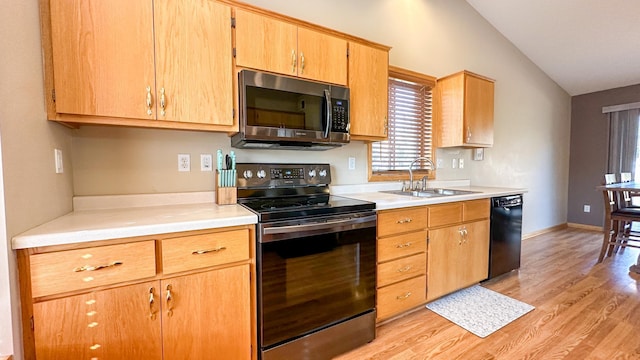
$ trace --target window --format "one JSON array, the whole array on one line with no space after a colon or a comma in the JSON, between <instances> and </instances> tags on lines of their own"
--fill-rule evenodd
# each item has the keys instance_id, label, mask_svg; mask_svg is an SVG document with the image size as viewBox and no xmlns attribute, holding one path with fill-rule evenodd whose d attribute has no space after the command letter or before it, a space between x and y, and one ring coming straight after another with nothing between
<instances>
[{"instance_id":1,"label":"window","mask_svg":"<svg viewBox=\"0 0 640 360\"><path fill-rule=\"evenodd\" d=\"M432 90L435 84L435 78L400 68L390 66L389 71L388 130L388 140L377 142L369 144L370 164L370 172L369 181L384 181L404 179L409 179L408 170L411 162L419 157L425 157L433 160L432 135ZM429 174L429 178L435 178L435 173L428 163L424 161L414 163L414 179Z\"/></svg>"}]
</instances>

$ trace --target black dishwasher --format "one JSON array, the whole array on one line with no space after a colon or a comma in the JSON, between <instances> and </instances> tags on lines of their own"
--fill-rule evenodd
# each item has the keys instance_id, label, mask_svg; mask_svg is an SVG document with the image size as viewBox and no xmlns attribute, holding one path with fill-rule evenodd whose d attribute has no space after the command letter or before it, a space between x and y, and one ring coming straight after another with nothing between
<instances>
[{"instance_id":1,"label":"black dishwasher","mask_svg":"<svg viewBox=\"0 0 640 360\"><path fill-rule=\"evenodd\" d=\"M490 233L489 266L489 279L502 275L520 267L522 222L522 194L499 197L491 198Z\"/></svg>"}]
</instances>

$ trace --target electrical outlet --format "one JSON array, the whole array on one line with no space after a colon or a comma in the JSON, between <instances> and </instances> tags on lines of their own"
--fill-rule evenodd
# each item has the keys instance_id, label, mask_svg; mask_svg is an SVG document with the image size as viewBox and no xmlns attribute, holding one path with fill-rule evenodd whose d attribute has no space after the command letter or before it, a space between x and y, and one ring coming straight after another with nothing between
<instances>
[{"instance_id":1,"label":"electrical outlet","mask_svg":"<svg viewBox=\"0 0 640 360\"><path fill-rule=\"evenodd\" d=\"M188 154L178 154L178 171L181 172L189 172L190 170L190 155Z\"/></svg>"},{"instance_id":2,"label":"electrical outlet","mask_svg":"<svg viewBox=\"0 0 640 360\"><path fill-rule=\"evenodd\" d=\"M59 174L64 172L63 165L63 159L62 150L58 149L54 149L55 173Z\"/></svg>"},{"instance_id":3,"label":"electrical outlet","mask_svg":"<svg viewBox=\"0 0 640 360\"><path fill-rule=\"evenodd\" d=\"M452 158L452 168L455 169L457 168L458 161L456 161L458 160L454 158L453 160Z\"/></svg>"},{"instance_id":4,"label":"electrical outlet","mask_svg":"<svg viewBox=\"0 0 640 360\"><path fill-rule=\"evenodd\" d=\"M443 166L443 160L441 159L437 159L436 162L436 169L439 169L443 168L444 164Z\"/></svg>"},{"instance_id":5,"label":"electrical outlet","mask_svg":"<svg viewBox=\"0 0 640 360\"><path fill-rule=\"evenodd\" d=\"M356 168L356 158L354 157L349 157L348 160L348 169L351 170L355 170Z\"/></svg>"},{"instance_id":6,"label":"electrical outlet","mask_svg":"<svg viewBox=\"0 0 640 360\"><path fill-rule=\"evenodd\" d=\"M590 205L584 205L583 208L583 212L588 213L590 213Z\"/></svg>"},{"instance_id":7,"label":"electrical outlet","mask_svg":"<svg viewBox=\"0 0 640 360\"><path fill-rule=\"evenodd\" d=\"M459 160L459 168L462 169L464 168L464 160L465 159L461 158Z\"/></svg>"},{"instance_id":8,"label":"electrical outlet","mask_svg":"<svg viewBox=\"0 0 640 360\"><path fill-rule=\"evenodd\" d=\"M212 171L212 155L210 154L201 154L200 157L200 166L201 164L200 170L203 171Z\"/></svg>"}]
</instances>

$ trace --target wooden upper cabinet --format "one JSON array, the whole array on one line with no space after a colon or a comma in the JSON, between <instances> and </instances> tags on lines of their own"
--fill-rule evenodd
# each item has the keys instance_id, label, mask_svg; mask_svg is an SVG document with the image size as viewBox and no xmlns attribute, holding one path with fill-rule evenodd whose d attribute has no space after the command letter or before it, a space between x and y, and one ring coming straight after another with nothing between
<instances>
[{"instance_id":1,"label":"wooden upper cabinet","mask_svg":"<svg viewBox=\"0 0 640 360\"><path fill-rule=\"evenodd\" d=\"M54 110L49 111L53 119L66 122L214 130L229 130L234 124L231 7L214 1L118 0L113 1L87 0L41 1L44 15L48 6L50 16L42 22L45 53L50 50L52 74L47 75L55 92ZM51 40L50 49L47 45L49 19Z\"/></svg>"},{"instance_id":2,"label":"wooden upper cabinet","mask_svg":"<svg viewBox=\"0 0 640 360\"><path fill-rule=\"evenodd\" d=\"M488 78L467 71L463 71L438 80L436 93L440 105L439 140L439 147L452 147L456 146L475 147L491 147L493 143L494 97L494 81Z\"/></svg>"},{"instance_id":3,"label":"wooden upper cabinet","mask_svg":"<svg viewBox=\"0 0 640 360\"><path fill-rule=\"evenodd\" d=\"M167 1L155 0L154 5L154 13L156 56L156 102L157 119L163 120L220 125L233 125L233 84L231 18L231 7L211 1Z\"/></svg>"},{"instance_id":4,"label":"wooden upper cabinet","mask_svg":"<svg viewBox=\"0 0 640 360\"><path fill-rule=\"evenodd\" d=\"M266 16L241 9L236 9L236 66L262 70L286 75L303 77L307 79L343 85L347 85L347 41L341 38Z\"/></svg>"},{"instance_id":5,"label":"wooden upper cabinet","mask_svg":"<svg viewBox=\"0 0 640 360\"><path fill-rule=\"evenodd\" d=\"M115 0L111 1L93 0L50 1L51 23L51 41L54 73L55 103L57 113L105 116L125 118L151 119L155 114L149 115L146 103L148 97L152 99L155 93L154 47L153 28L153 5L151 1L133 0Z\"/></svg>"},{"instance_id":6,"label":"wooden upper cabinet","mask_svg":"<svg viewBox=\"0 0 640 360\"><path fill-rule=\"evenodd\" d=\"M353 140L370 140L379 141L387 138L388 94L388 51L354 42L349 42L349 75L350 101L350 132Z\"/></svg>"},{"instance_id":7,"label":"wooden upper cabinet","mask_svg":"<svg viewBox=\"0 0 640 360\"><path fill-rule=\"evenodd\" d=\"M297 75L297 26L288 23L243 10L237 9L235 14L236 18L236 65L249 68L267 70L293 76Z\"/></svg>"}]
</instances>

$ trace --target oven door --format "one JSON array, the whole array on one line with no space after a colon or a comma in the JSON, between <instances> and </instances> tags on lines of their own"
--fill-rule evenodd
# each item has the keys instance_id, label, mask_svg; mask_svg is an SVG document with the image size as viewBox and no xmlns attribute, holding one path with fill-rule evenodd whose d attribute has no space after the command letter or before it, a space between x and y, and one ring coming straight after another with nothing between
<instances>
[{"instance_id":1,"label":"oven door","mask_svg":"<svg viewBox=\"0 0 640 360\"><path fill-rule=\"evenodd\" d=\"M259 224L258 261L258 295L260 342L263 351L374 310L375 306L376 258L376 215L374 211L361 214L352 214L293 221Z\"/></svg>"}]
</instances>

